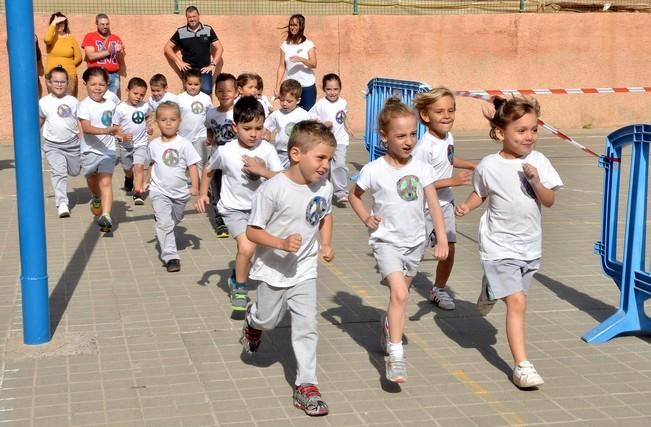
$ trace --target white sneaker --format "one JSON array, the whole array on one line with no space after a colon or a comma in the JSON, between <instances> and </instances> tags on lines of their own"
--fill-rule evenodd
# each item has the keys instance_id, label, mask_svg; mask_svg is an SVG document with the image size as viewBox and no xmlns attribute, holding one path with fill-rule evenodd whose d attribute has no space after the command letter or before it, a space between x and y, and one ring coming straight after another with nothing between
<instances>
[{"instance_id":1,"label":"white sneaker","mask_svg":"<svg viewBox=\"0 0 651 427\"><path fill-rule=\"evenodd\" d=\"M68 206L64 203L63 203L59 205L58 210L58 214L59 218L65 218L70 217L70 212Z\"/></svg>"},{"instance_id":2,"label":"white sneaker","mask_svg":"<svg viewBox=\"0 0 651 427\"><path fill-rule=\"evenodd\" d=\"M515 385L521 388L529 388L537 386L544 384L544 380L542 378L538 373L532 364L528 361L523 361L514 367L513 372L513 376L512 378Z\"/></svg>"},{"instance_id":3,"label":"white sneaker","mask_svg":"<svg viewBox=\"0 0 651 427\"><path fill-rule=\"evenodd\" d=\"M482 287L480 295L477 301L477 307L479 312L481 316L486 316L493 308L497 300L491 300L488 291L488 287L489 285L488 280L485 275L482 278Z\"/></svg>"},{"instance_id":4,"label":"white sneaker","mask_svg":"<svg viewBox=\"0 0 651 427\"><path fill-rule=\"evenodd\" d=\"M447 310L455 310L455 304L453 298L449 294L446 287L441 288L434 286L430 290L429 297L429 301L437 306L442 309Z\"/></svg>"},{"instance_id":5,"label":"white sneaker","mask_svg":"<svg viewBox=\"0 0 651 427\"><path fill-rule=\"evenodd\" d=\"M400 358L396 357L386 356L385 358L386 378L390 381L398 384L403 383L407 381L407 368L406 361L404 357Z\"/></svg>"}]
</instances>

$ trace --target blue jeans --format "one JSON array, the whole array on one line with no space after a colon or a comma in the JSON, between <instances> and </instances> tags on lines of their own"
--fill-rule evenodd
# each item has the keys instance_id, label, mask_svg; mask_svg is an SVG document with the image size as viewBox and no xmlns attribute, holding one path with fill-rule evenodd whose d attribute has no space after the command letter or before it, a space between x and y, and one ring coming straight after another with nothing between
<instances>
[{"instance_id":1,"label":"blue jeans","mask_svg":"<svg viewBox=\"0 0 651 427\"><path fill-rule=\"evenodd\" d=\"M309 111L313 107L316 102L317 98L317 91L315 83L314 85L307 87L302 87L301 99L298 105L304 109L304 110Z\"/></svg>"},{"instance_id":2,"label":"blue jeans","mask_svg":"<svg viewBox=\"0 0 651 427\"><path fill-rule=\"evenodd\" d=\"M113 73L109 73L108 90L112 92L118 96L119 97L120 96L119 91L120 93L120 77L119 72L115 72Z\"/></svg>"},{"instance_id":3,"label":"blue jeans","mask_svg":"<svg viewBox=\"0 0 651 427\"><path fill-rule=\"evenodd\" d=\"M201 74L201 84L200 91L205 93L210 96L212 93L213 80L213 76L212 73Z\"/></svg>"}]
</instances>

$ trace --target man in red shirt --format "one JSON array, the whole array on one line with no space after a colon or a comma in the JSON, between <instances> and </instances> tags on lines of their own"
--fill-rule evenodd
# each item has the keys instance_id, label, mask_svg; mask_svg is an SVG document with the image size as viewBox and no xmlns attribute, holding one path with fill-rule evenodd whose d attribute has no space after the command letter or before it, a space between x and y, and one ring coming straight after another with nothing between
<instances>
[{"instance_id":1,"label":"man in red shirt","mask_svg":"<svg viewBox=\"0 0 651 427\"><path fill-rule=\"evenodd\" d=\"M124 60L125 50L122 40L117 35L111 34L109 17L105 13L101 13L96 16L96 20L97 32L87 33L83 40L82 44L88 68L95 67L100 67L105 69L109 74L108 90L114 93L119 97L120 87L120 76L119 72Z\"/></svg>"}]
</instances>

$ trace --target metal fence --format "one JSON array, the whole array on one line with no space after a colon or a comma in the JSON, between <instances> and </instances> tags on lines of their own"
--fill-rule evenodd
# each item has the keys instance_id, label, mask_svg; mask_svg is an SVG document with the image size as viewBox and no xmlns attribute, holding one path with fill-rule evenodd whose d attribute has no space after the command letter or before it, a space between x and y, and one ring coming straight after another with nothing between
<instances>
[{"instance_id":1,"label":"metal fence","mask_svg":"<svg viewBox=\"0 0 651 427\"><path fill-rule=\"evenodd\" d=\"M453 14L508 13L528 12L533 13L568 12L595 12L599 11L616 12L624 11L633 12L651 12L651 1L632 1L628 0L616 1L593 1L575 0L565 1L543 0L524 0L504 1L488 0L462 1L438 0L195 0L191 1L177 0L33 0L34 12L38 14L48 14L58 10L68 14L95 14L101 12L112 14L128 14L143 15L184 13L185 8L191 5L197 6L202 14L211 15L286 15L296 13L307 15L408 15ZM0 14L5 12L5 1L23 1L21 0L5 0L0 3Z\"/></svg>"}]
</instances>

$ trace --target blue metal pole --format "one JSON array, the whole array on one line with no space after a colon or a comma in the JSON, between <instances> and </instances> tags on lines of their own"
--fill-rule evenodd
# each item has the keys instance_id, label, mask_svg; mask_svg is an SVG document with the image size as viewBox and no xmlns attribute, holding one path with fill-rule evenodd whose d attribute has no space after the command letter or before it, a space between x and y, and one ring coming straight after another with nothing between
<instances>
[{"instance_id":1,"label":"blue metal pole","mask_svg":"<svg viewBox=\"0 0 651 427\"><path fill-rule=\"evenodd\" d=\"M30 345L41 344L50 341L49 305L43 192L40 148L36 61L32 0L6 0L6 19L8 39L12 110L16 172L17 199L21 268L21 283L24 343Z\"/></svg>"}]
</instances>

